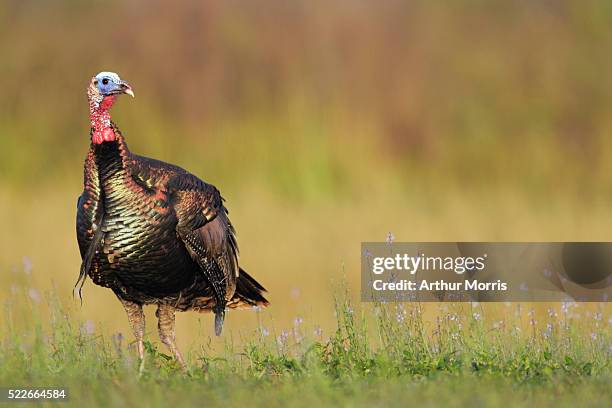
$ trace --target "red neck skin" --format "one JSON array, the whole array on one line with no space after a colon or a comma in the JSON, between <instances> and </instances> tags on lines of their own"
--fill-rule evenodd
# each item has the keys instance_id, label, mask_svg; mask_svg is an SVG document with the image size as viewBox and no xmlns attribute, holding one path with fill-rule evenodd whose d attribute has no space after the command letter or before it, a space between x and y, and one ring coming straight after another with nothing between
<instances>
[{"instance_id":1,"label":"red neck skin","mask_svg":"<svg viewBox=\"0 0 612 408\"><path fill-rule=\"evenodd\" d=\"M116 96L106 96L99 103L91 97L89 101L90 109L90 120L93 131L92 136L92 142L98 145L104 142L116 141L116 136L111 126L110 109L116 100Z\"/></svg>"}]
</instances>

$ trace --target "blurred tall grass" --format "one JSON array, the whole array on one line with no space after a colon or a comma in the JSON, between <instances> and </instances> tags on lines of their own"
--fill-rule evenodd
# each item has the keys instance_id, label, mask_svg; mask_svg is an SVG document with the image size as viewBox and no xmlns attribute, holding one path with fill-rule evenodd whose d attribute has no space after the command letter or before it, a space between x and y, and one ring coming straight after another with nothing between
<instances>
[{"instance_id":1,"label":"blurred tall grass","mask_svg":"<svg viewBox=\"0 0 612 408\"><path fill-rule=\"evenodd\" d=\"M63 293L68 293L80 264L74 236L74 205L82 184L82 163L89 141L85 88L92 75L101 70L115 70L135 88L136 100L120 100L112 113L134 151L178 164L222 188L239 233L243 264L271 290L272 301L284 307L272 310L281 321L309 312L333 322L329 282L345 276L350 286L357 287L359 241L381 240L390 229L399 240L610 240L612 221L608 211L612 200L612 52L612 3L605 1L298 1L132 1L55 2L1 0L0 5L0 219L0 268L20 274L24 257L32 262L36 285L47 287L53 279ZM107 290L88 287L83 312L114 324L120 308ZM6 287L17 278L6 272L0 280Z\"/></svg>"}]
</instances>

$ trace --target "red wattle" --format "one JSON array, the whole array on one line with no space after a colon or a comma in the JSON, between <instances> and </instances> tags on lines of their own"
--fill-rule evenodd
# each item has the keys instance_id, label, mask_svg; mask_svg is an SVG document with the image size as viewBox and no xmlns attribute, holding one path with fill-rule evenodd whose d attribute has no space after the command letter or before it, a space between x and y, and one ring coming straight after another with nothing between
<instances>
[{"instance_id":1,"label":"red wattle","mask_svg":"<svg viewBox=\"0 0 612 408\"><path fill-rule=\"evenodd\" d=\"M93 135L92 136L92 142L95 144L102 144L103 142L103 137L101 132L99 131L94 131Z\"/></svg>"},{"instance_id":2,"label":"red wattle","mask_svg":"<svg viewBox=\"0 0 612 408\"><path fill-rule=\"evenodd\" d=\"M92 136L92 140L94 144L102 144L103 142L107 142L114 141L116 138L115 134L112 128L107 128L100 131L101 130L95 130Z\"/></svg>"},{"instance_id":3,"label":"red wattle","mask_svg":"<svg viewBox=\"0 0 612 408\"><path fill-rule=\"evenodd\" d=\"M114 141L115 139L115 135L113 130L111 129L113 128L105 128L103 132L103 137L104 141Z\"/></svg>"}]
</instances>

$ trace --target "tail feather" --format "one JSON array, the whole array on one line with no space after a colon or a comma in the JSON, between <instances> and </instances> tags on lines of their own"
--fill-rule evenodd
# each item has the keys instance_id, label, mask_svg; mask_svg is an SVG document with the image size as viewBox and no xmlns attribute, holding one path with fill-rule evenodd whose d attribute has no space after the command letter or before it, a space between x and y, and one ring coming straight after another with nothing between
<instances>
[{"instance_id":1,"label":"tail feather","mask_svg":"<svg viewBox=\"0 0 612 408\"><path fill-rule=\"evenodd\" d=\"M240 270L236 285L236 290L233 297L228 303L228 307L234 309L240 309L249 308L255 306L259 306L264 307L269 305L268 301L262 294L267 291L264 287L242 269Z\"/></svg>"},{"instance_id":2,"label":"tail feather","mask_svg":"<svg viewBox=\"0 0 612 408\"><path fill-rule=\"evenodd\" d=\"M223 323L224 321L225 311L221 311L219 312L215 312L215 334L216 336L220 336L222 332Z\"/></svg>"}]
</instances>

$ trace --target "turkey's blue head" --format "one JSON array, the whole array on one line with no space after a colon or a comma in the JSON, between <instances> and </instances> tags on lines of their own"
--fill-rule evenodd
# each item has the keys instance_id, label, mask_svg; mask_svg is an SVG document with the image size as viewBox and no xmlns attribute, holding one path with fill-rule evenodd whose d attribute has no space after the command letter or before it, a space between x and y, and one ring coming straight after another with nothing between
<instances>
[{"instance_id":1,"label":"turkey's blue head","mask_svg":"<svg viewBox=\"0 0 612 408\"><path fill-rule=\"evenodd\" d=\"M129 84L121 79L116 73L110 72L101 72L92 78L87 91L90 108L90 117L93 131L92 138L93 142L98 144L107 141L115 140L115 135L111 128L110 115L109 111L118 96L126 93L134 98L134 94Z\"/></svg>"},{"instance_id":2,"label":"turkey's blue head","mask_svg":"<svg viewBox=\"0 0 612 408\"><path fill-rule=\"evenodd\" d=\"M116 73L110 72L101 72L92 79L93 84L96 88L100 95L104 97L123 94L127 94L134 97L132 89L128 83L120 79L120 78Z\"/></svg>"}]
</instances>

